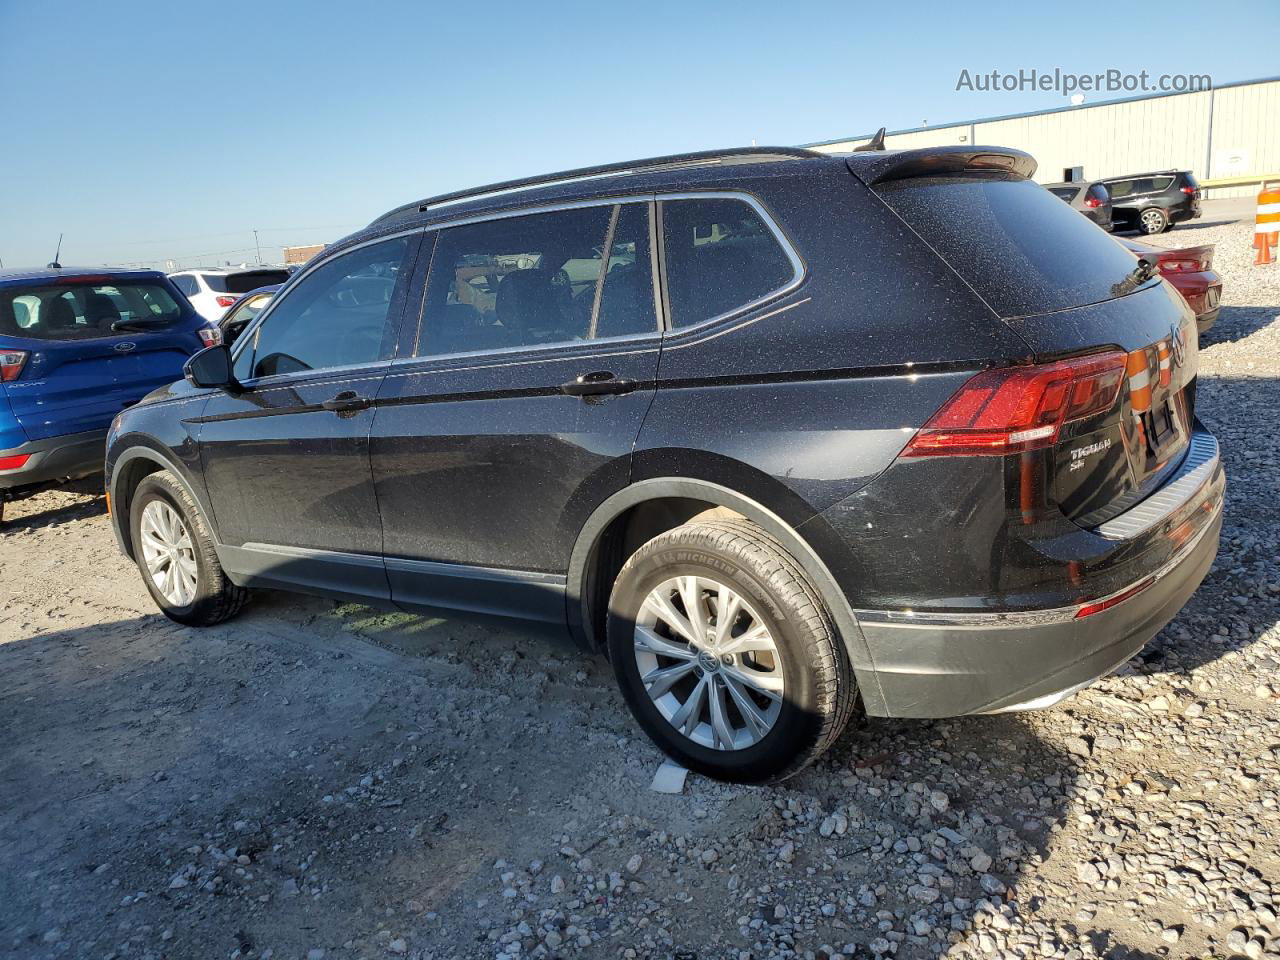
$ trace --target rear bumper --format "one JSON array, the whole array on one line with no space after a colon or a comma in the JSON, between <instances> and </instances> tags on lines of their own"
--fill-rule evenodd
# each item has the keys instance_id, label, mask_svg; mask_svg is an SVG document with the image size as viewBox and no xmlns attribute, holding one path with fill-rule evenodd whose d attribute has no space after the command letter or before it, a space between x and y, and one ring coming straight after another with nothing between
<instances>
[{"instance_id":1,"label":"rear bumper","mask_svg":"<svg viewBox=\"0 0 1280 960\"><path fill-rule=\"evenodd\" d=\"M1212 520L1150 587L1112 607L1081 619L1055 617L1056 611L1043 611L1047 622L1036 623L1034 616L973 615L951 619L935 615L923 623L868 616L868 611L856 612L875 665L878 696L866 697L868 714L898 717L933 718L1047 706L1117 668L1135 654L1176 615L1199 586L1217 554L1222 519L1220 504Z\"/></svg>"},{"instance_id":2,"label":"rear bumper","mask_svg":"<svg viewBox=\"0 0 1280 960\"><path fill-rule=\"evenodd\" d=\"M1110 584L1106 595L1086 594L1068 606L1041 609L959 612L925 609L853 610L862 632L871 669L858 671L865 708L870 715L930 718L1048 706L1124 663L1179 612L1207 574L1217 553L1221 528L1225 477L1215 439L1198 431L1181 469L1157 493L1091 532L1099 541L1125 545L1153 537L1170 545L1185 535L1186 542L1166 554L1157 569L1134 567L1128 580Z\"/></svg>"},{"instance_id":3,"label":"rear bumper","mask_svg":"<svg viewBox=\"0 0 1280 960\"><path fill-rule=\"evenodd\" d=\"M34 492L62 481L91 475L103 471L106 434L106 429L102 429L26 442L9 450L0 450L0 457L28 455L29 459L20 469L0 471L0 498L8 500Z\"/></svg>"}]
</instances>

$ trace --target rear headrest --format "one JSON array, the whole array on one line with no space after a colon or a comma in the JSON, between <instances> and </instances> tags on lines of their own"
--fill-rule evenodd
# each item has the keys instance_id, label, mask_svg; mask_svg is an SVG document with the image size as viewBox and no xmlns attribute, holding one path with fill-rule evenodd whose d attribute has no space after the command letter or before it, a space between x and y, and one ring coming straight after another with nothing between
<instances>
[{"instance_id":1,"label":"rear headrest","mask_svg":"<svg viewBox=\"0 0 1280 960\"><path fill-rule=\"evenodd\" d=\"M69 301L63 296L59 296L44 303L39 313L39 321L42 327L49 329L69 329L77 326L77 317L74 309Z\"/></svg>"},{"instance_id":2,"label":"rear headrest","mask_svg":"<svg viewBox=\"0 0 1280 960\"><path fill-rule=\"evenodd\" d=\"M557 325L559 317L557 293L552 283L553 272L545 269L527 269L508 273L499 283L495 307L498 320L506 327L515 330L525 330L542 327L553 327Z\"/></svg>"},{"instance_id":3,"label":"rear headrest","mask_svg":"<svg viewBox=\"0 0 1280 960\"><path fill-rule=\"evenodd\" d=\"M88 295L86 302L86 321L91 326L95 326L100 329L109 330L114 323L122 318L113 300L105 294L93 292Z\"/></svg>"}]
</instances>

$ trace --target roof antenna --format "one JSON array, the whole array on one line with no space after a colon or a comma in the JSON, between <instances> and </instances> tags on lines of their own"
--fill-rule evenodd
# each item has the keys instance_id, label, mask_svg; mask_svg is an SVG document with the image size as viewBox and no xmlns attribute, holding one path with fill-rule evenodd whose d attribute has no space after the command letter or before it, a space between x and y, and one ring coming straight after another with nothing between
<instances>
[{"instance_id":1,"label":"roof antenna","mask_svg":"<svg viewBox=\"0 0 1280 960\"><path fill-rule=\"evenodd\" d=\"M854 152L871 151L881 151L885 150L885 143L886 127L881 127L867 143L854 148Z\"/></svg>"},{"instance_id":2,"label":"roof antenna","mask_svg":"<svg viewBox=\"0 0 1280 960\"><path fill-rule=\"evenodd\" d=\"M47 267L53 269L61 269L62 267L59 261L61 243L64 235L60 233L56 251L53 261L47 264Z\"/></svg>"}]
</instances>

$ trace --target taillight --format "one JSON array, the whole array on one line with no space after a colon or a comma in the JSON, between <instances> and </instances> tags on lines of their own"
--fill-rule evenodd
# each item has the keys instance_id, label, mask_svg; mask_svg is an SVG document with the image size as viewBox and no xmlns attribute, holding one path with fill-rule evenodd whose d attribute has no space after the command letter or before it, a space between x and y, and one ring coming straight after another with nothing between
<instances>
[{"instance_id":1,"label":"taillight","mask_svg":"<svg viewBox=\"0 0 1280 960\"><path fill-rule=\"evenodd\" d=\"M23 467L30 458L31 454L24 454L5 457L0 457L0 471L15 470Z\"/></svg>"},{"instance_id":2,"label":"taillight","mask_svg":"<svg viewBox=\"0 0 1280 960\"><path fill-rule=\"evenodd\" d=\"M1098 208L1102 206L1102 201L1098 198L1090 196L1085 199L1085 205L1090 208Z\"/></svg>"},{"instance_id":3,"label":"taillight","mask_svg":"<svg viewBox=\"0 0 1280 960\"><path fill-rule=\"evenodd\" d=\"M1164 258L1160 258L1158 262L1159 266L1162 271L1176 272L1194 272L1202 269L1201 261L1194 259Z\"/></svg>"},{"instance_id":4,"label":"taillight","mask_svg":"<svg viewBox=\"0 0 1280 960\"><path fill-rule=\"evenodd\" d=\"M220 307L227 308L231 307L237 301L237 297L231 296L216 296L216 302Z\"/></svg>"},{"instance_id":5,"label":"taillight","mask_svg":"<svg viewBox=\"0 0 1280 960\"><path fill-rule=\"evenodd\" d=\"M222 332L220 328L209 326L199 328L197 332L205 347L211 347L222 343Z\"/></svg>"},{"instance_id":6,"label":"taillight","mask_svg":"<svg viewBox=\"0 0 1280 960\"><path fill-rule=\"evenodd\" d=\"M902 452L902 456L969 455L1003 455L1048 447L1056 443L1061 425L1107 411L1114 404L1124 377L1126 355L1118 350L1047 364L987 370L974 376L935 413Z\"/></svg>"},{"instance_id":7,"label":"taillight","mask_svg":"<svg viewBox=\"0 0 1280 960\"><path fill-rule=\"evenodd\" d=\"M28 355L28 351L18 350L0 350L0 382L10 382L16 380L22 372Z\"/></svg>"},{"instance_id":8,"label":"taillight","mask_svg":"<svg viewBox=\"0 0 1280 960\"><path fill-rule=\"evenodd\" d=\"M1184 186L1180 188L1182 193L1189 196L1197 194L1197 188L1188 186Z\"/></svg>"}]
</instances>

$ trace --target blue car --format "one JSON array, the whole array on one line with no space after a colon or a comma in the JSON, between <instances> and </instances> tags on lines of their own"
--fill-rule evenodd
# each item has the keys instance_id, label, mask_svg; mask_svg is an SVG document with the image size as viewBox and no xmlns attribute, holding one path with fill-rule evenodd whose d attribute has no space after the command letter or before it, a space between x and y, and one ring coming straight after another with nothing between
<instances>
[{"instance_id":1,"label":"blue car","mask_svg":"<svg viewBox=\"0 0 1280 960\"><path fill-rule=\"evenodd\" d=\"M0 271L0 518L4 503L70 479L91 475L103 470L105 435L114 415L157 388L182 378L183 363L194 353L221 340L220 331L201 317L162 272L144 270L52 268Z\"/></svg>"}]
</instances>

